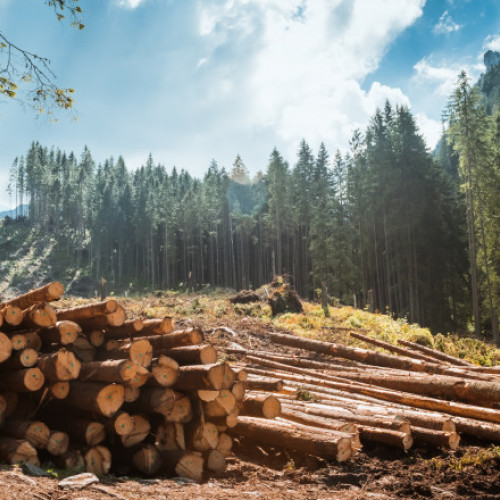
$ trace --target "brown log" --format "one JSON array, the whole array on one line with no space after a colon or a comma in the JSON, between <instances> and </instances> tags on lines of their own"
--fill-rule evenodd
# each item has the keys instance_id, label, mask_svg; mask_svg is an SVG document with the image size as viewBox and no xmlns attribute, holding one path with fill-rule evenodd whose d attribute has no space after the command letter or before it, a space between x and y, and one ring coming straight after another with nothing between
<instances>
[{"instance_id":1,"label":"brown log","mask_svg":"<svg viewBox=\"0 0 500 500\"><path fill-rule=\"evenodd\" d=\"M129 343L122 343L119 348L108 351L99 352L97 357L102 360L109 359L128 359L138 366L147 367L151 364L153 351L151 343L146 339L135 340Z\"/></svg>"},{"instance_id":2,"label":"brown log","mask_svg":"<svg viewBox=\"0 0 500 500\"><path fill-rule=\"evenodd\" d=\"M85 469L87 472L91 472L99 476L104 475L108 473L111 467L111 460L112 458L109 449L103 446L99 445L91 448L84 453Z\"/></svg>"},{"instance_id":3,"label":"brown log","mask_svg":"<svg viewBox=\"0 0 500 500\"><path fill-rule=\"evenodd\" d=\"M380 352L351 347L339 344L308 339L286 334L270 332L269 336L273 342L280 344L329 355L335 357L340 357L373 365L410 371L440 374L457 375L461 376L467 374L461 369L426 362L387 354Z\"/></svg>"},{"instance_id":4,"label":"brown log","mask_svg":"<svg viewBox=\"0 0 500 500\"><path fill-rule=\"evenodd\" d=\"M34 448L41 449L46 449L50 435L50 429L41 421L27 421L10 419L3 423L5 424L2 427L2 433L10 437L29 442Z\"/></svg>"},{"instance_id":5,"label":"brown log","mask_svg":"<svg viewBox=\"0 0 500 500\"><path fill-rule=\"evenodd\" d=\"M82 362L89 362L94 361L96 350L94 346L90 342L86 336L82 334L79 334L71 346L69 344L68 349L72 351L78 358Z\"/></svg>"},{"instance_id":6,"label":"brown log","mask_svg":"<svg viewBox=\"0 0 500 500\"><path fill-rule=\"evenodd\" d=\"M30 348L39 351L42 349L43 344L40 335L36 332L24 332L23 334L25 342L25 344L24 348Z\"/></svg>"},{"instance_id":7,"label":"brown log","mask_svg":"<svg viewBox=\"0 0 500 500\"><path fill-rule=\"evenodd\" d=\"M162 319L142 319L143 327L142 332L144 336L163 335L172 333L174 330L174 323L173 318L167 316Z\"/></svg>"},{"instance_id":8,"label":"brown log","mask_svg":"<svg viewBox=\"0 0 500 500\"><path fill-rule=\"evenodd\" d=\"M80 381L96 381L112 383L128 383L135 377L137 370L137 366L129 360L123 360L119 359L117 360L95 361L87 363L82 363L79 378Z\"/></svg>"},{"instance_id":9,"label":"brown log","mask_svg":"<svg viewBox=\"0 0 500 500\"><path fill-rule=\"evenodd\" d=\"M225 472L226 468L226 460L224 454L216 449L206 451L202 455L205 462L205 466L206 470L217 473L221 473Z\"/></svg>"},{"instance_id":10,"label":"brown log","mask_svg":"<svg viewBox=\"0 0 500 500\"><path fill-rule=\"evenodd\" d=\"M72 352L63 348L54 353L41 355L38 361L38 366L48 381L53 382L75 380L79 375L81 367L81 363Z\"/></svg>"},{"instance_id":11,"label":"brown log","mask_svg":"<svg viewBox=\"0 0 500 500\"><path fill-rule=\"evenodd\" d=\"M25 392L30 392L39 390L43 385L45 381L45 377L39 368L35 367L2 373L0 380L0 391Z\"/></svg>"},{"instance_id":12,"label":"brown log","mask_svg":"<svg viewBox=\"0 0 500 500\"><path fill-rule=\"evenodd\" d=\"M222 389L224 376L226 372L226 364L214 364L212 365L196 365L179 367L178 374L178 378L174 386L175 389L180 390L186 390L191 391L203 389L214 390L218 390Z\"/></svg>"},{"instance_id":13,"label":"brown log","mask_svg":"<svg viewBox=\"0 0 500 500\"><path fill-rule=\"evenodd\" d=\"M144 325L143 321L139 318L128 320L121 325L116 327L109 327L104 331L105 335L105 338L109 340L114 339L120 340L123 339L131 339L137 336L143 336L138 334L142 332Z\"/></svg>"},{"instance_id":14,"label":"brown log","mask_svg":"<svg viewBox=\"0 0 500 500\"><path fill-rule=\"evenodd\" d=\"M159 385L165 387L169 387L173 385L177 379L179 366L176 360L164 355L161 355L152 362L150 380L150 384L155 385Z\"/></svg>"},{"instance_id":15,"label":"brown log","mask_svg":"<svg viewBox=\"0 0 500 500\"><path fill-rule=\"evenodd\" d=\"M75 307L57 310L57 317L58 321L65 320L73 321L79 324L81 321L98 316L105 316L116 311L118 305L117 301L113 299L111 299L100 302L80 305Z\"/></svg>"},{"instance_id":16,"label":"brown log","mask_svg":"<svg viewBox=\"0 0 500 500\"><path fill-rule=\"evenodd\" d=\"M220 390L218 396L215 400L207 402L205 405L205 415L208 417L222 417L230 414L234 412L237 407L236 400L230 391L226 390Z\"/></svg>"},{"instance_id":17,"label":"brown log","mask_svg":"<svg viewBox=\"0 0 500 500\"><path fill-rule=\"evenodd\" d=\"M440 447L453 450L457 449L459 445L460 439L459 435L455 432L447 432L439 430L418 427L416 426L412 426L412 435L415 442L425 443L430 444L435 447Z\"/></svg>"},{"instance_id":18,"label":"brown log","mask_svg":"<svg viewBox=\"0 0 500 500\"><path fill-rule=\"evenodd\" d=\"M21 329L19 327L26 329L46 328L54 326L57 321L56 312L54 308L48 304L44 303L38 303L40 304L35 304L22 311L23 317L22 321L17 329Z\"/></svg>"},{"instance_id":19,"label":"brown log","mask_svg":"<svg viewBox=\"0 0 500 500\"><path fill-rule=\"evenodd\" d=\"M122 405L124 401L124 390L123 385L117 384L106 384L98 382L83 382L75 381L71 383L71 388L66 401L71 405L77 408L87 411L93 411L101 415L109 417L114 415Z\"/></svg>"},{"instance_id":20,"label":"brown log","mask_svg":"<svg viewBox=\"0 0 500 500\"><path fill-rule=\"evenodd\" d=\"M228 363L224 363L224 370L221 389L230 389L232 388L236 378L236 376L232 369Z\"/></svg>"},{"instance_id":21,"label":"brown log","mask_svg":"<svg viewBox=\"0 0 500 500\"><path fill-rule=\"evenodd\" d=\"M219 417L209 417L210 421L215 424L219 428L224 428L225 431L230 428L234 428L238 422L238 412L233 412L231 414Z\"/></svg>"},{"instance_id":22,"label":"brown log","mask_svg":"<svg viewBox=\"0 0 500 500\"><path fill-rule=\"evenodd\" d=\"M232 368L235 373L235 374L237 381L244 382L246 382L248 377L248 374L244 367L238 367L232 366Z\"/></svg>"},{"instance_id":23,"label":"brown log","mask_svg":"<svg viewBox=\"0 0 500 500\"><path fill-rule=\"evenodd\" d=\"M36 365L39 358L38 352L33 349L25 349L18 351L14 351L10 357L0 365L0 371L13 370L28 368L32 367Z\"/></svg>"},{"instance_id":24,"label":"brown log","mask_svg":"<svg viewBox=\"0 0 500 500\"><path fill-rule=\"evenodd\" d=\"M500 425L481 421L476 419L472 419L460 417L454 417L453 420L457 430L461 434L466 434L483 440L500 443Z\"/></svg>"},{"instance_id":25,"label":"brown log","mask_svg":"<svg viewBox=\"0 0 500 500\"><path fill-rule=\"evenodd\" d=\"M329 393L332 388L332 393L338 394L339 390L363 395L382 400L398 403L404 405L428 410L439 411L452 415L475 418L493 422L500 423L500 414L497 410L466 404L432 398L409 393L380 388L366 384L343 382L334 382L317 378L301 376L285 372L285 371L277 373L268 369L266 370L247 368L250 372L260 375L266 374L267 375L271 374L293 381L294 386L297 382L301 387L305 387L309 390Z\"/></svg>"},{"instance_id":26,"label":"brown log","mask_svg":"<svg viewBox=\"0 0 500 500\"><path fill-rule=\"evenodd\" d=\"M239 401L243 401L246 391L246 384L243 382L238 382L240 381L236 382L235 382L231 389L231 392L237 402Z\"/></svg>"},{"instance_id":27,"label":"brown log","mask_svg":"<svg viewBox=\"0 0 500 500\"><path fill-rule=\"evenodd\" d=\"M51 455L56 456L62 456L66 454L68 450L70 442L68 434L64 432L56 431L52 431L50 434L49 440L47 444L47 450Z\"/></svg>"},{"instance_id":28,"label":"brown log","mask_svg":"<svg viewBox=\"0 0 500 500\"><path fill-rule=\"evenodd\" d=\"M247 394L244 400L240 404L240 414L247 416L262 417L272 419L281 415L281 404L278 398L272 395L251 393L253 394Z\"/></svg>"},{"instance_id":29,"label":"brown log","mask_svg":"<svg viewBox=\"0 0 500 500\"><path fill-rule=\"evenodd\" d=\"M409 358L418 359L429 362L436 362L432 357L426 356L417 352L411 351L377 339L372 338L357 332L351 331L348 333L353 337L363 341L363 342L371 344L385 349L392 352L405 356Z\"/></svg>"},{"instance_id":30,"label":"brown log","mask_svg":"<svg viewBox=\"0 0 500 500\"><path fill-rule=\"evenodd\" d=\"M191 328L181 331L175 331L169 334L143 337L150 341L153 348L155 357L170 349L183 346L196 345L203 343L203 334L201 330L196 328Z\"/></svg>"},{"instance_id":31,"label":"brown log","mask_svg":"<svg viewBox=\"0 0 500 500\"><path fill-rule=\"evenodd\" d=\"M95 347L99 347L103 345L106 339L104 332L101 330L98 329L90 331L90 332L86 334L91 344Z\"/></svg>"},{"instance_id":32,"label":"brown log","mask_svg":"<svg viewBox=\"0 0 500 500\"><path fill-rule=\"evenodd\" d=\"M175 401L174 401L172 409L168 413L164 414L166 422L185 423L191 421L192 417L192 409L190 397L184 396L180 393L176 393Z\"/></svg>"},{"instance_id":33,"label":"brown log","mask_svg":"<svg viewBox=\"0 0 500 500\"><path fill-rule=\"evenodd\" d=\"M134 377L128 382L128 385L139 388L145 385L148 381L151 375L147 368L138 366L136 366L136 373Z\"/></svg>"},{"instance_id":34,"label":"brown log","mask_svg":"<svg viewBox=\"0 0 500 500\"><path fill-rule=\"evenodd\" d=\"M56 463L59 468L64 469L85 469L85 462L81 453L80 450L70 450L61 456L56 458Z\"/></svg>"},{"instance_id":35,"label":"brown log","mask_svg":"<svg viewBox=\"0 0 500 500\"><path fill-rule=\"evenodd\" d=\"M220 432L218 438L217 448L216 449L222 453L226 458L228 456L232 454L233 441L232 437L228 434L224 432Z\"/></svg>"},{"instance_id":36,"label":"brown log","mask_svg":"<svg viewBox=\"0 0 500 500\"><path fill-rule=\"evenodd\" d=\"M8 336L1 332L0 333L0 363L1 363L8 359L10 356L12 352L12 345L10 340Z\"/></svg>"},{"instance_id":37,"label":"brown log","mask_svg":"<svg viewBox=\"0 0 500 500\"><path fill-rule=\"evenodd\" d=\"M197 451L205 451L211 449L216 449L218 444L218 438L219 434L216 424L209 422L197 422L190 425L185 428L186 440L193 449Z\"/></svg>"},{"instance_id":38,"label":"brown log","mask_svg":"<svg viewBox=\"0 0 500 500\"><path fill-rule=\"evenodd\" d=\"M61 400L64 399L68 396L70 388L70 386L69 382L54 382L49 385L50 393L55 399Z\"/></svg>"},{"instance_id":39,"label":"brown log","mask_svg":"<svg viewBox=\"0 0 500 500\"><path fill-rule=\"evenodd\" d=\"M361 441L380 443L401 449L406 451L413 446L413 439L410 433L384 428L380 428L361 425L358 425Z\"/></svg>"},{"instance_id":40,"label":"brown log","mask_svg":"<svg viewBox=\"0 0 500 500\"><path fill-rule=\"evenodd\" d=\"M176 398L174 389L168 388L154 388L145 386L140 391L139 397L134 403L133 407L147 414L152 413L157 413L165 415L168 415L172 409Z\"/></svg>"},{"instance_id":41,"label":"brown log","mask_svg":"<svg viewBox=\"0 0 500 500\"><path fill-rule=\"evenodd\" d=\"M39 462L36 449L31 444L24 440L20 440L5 436L0 436L0 460L9 464L14 465L20 463L28 463L39 466Z\"/></svg>"},{"instance_id":42,"label":"brown log","mask_svg":"<svg viewBox=\"0 0 500 500\"><path fill-rule=\"evenodd\" d=\"M53 282L46 285L30 291L24 294L9 300L3 302L0 306L0 308L7 306L13 307L17 307L21 309L26 309L38 302L49 302L59 300L62 296L64 292L64 286L59 282Z\"/></svg>"},{"instance_id":43,"label":"brown log","mask_svg":"<svg viewBox=\"0 0 500 500\"><path fill-rule=\"evenodd\" d=\"M78 321L83 330L87 331L98 330L106 330L112 327L118 327L123 325L126 320L126 312L124 308L119 304L114 312L106 315L99 315L91 317L86 319L82 319Z\"/></svg>"},{"instance_id":44,"label":"brown log","mask_svg":"<svg viewBox=\"0 0 500 500\"><path fill-rule=\"evenodd\" d=\"M175 472L178 476L182 477L186 477L192 479L197 482L201 482L203 478L203 473L204 459L200 456L196 454L191 452L187 452L180 458L175 467Z\"/></svg>"},{"instance_id":45,"label":"brown log","mask_svg":"<svg viewBox=\"0 0 500 500\"><path fill-rule=\"evenodd\" d=\"M23 317L22 313L22 309L18 307L9 306L1 308L0 313L2 317L2 324L7 325L6 328L11 327L15 327L19 325L22 321Z\"/></svg>"},{"instance_id":46,"label":"brown log","mask_svg":"<svg viewBox=\"0 0 500 500\"><path fill-rule=\"evenodd\" d=\"M140 394L140 390L138 386L133 386L127 383L124 387L124 401L128 403L134 402L138 399Z\"/></svg>"},{"instance_id":47,"label":"brown log","mask_svg":"<svg viewBox=\"0 0 500 500\"><path fill-rule=\"evenodd\" d=\"M157 426L155 437L156 435L155 445L159 451L164 451L185 450L186 448L185 444L184 427L182 424L170 422L165 422Z\"/></svg>"},{"instance_id":48,"label":"brown log","mask_svg":"<svg viewBox=\"0 0 500 500\"><path fill-rule=\"evenodd\" d=\"M5 392L0 395L0 412L7 418L13 415L18 405L19 397L17 393L13 392Z\"/></svg>"},{"instance_id":49,"label":"brown log","mask_svg":"<svg viewBox=\"0 0 500 500\"><path fill-rule=\"evenodd\" d=\"M161 467L162 463L161 457L159 451L153 445L149 444L145 444L140 447L132 456L132 462L137 470L143 474L150 476L158 472Z\"/></svg>"},{"instance_id":50,"label":"brown log","mask_svg":"<svg viewBox=\"0 0 500 500\"><path fill-rule=\"evenodd\" d=\"M305 426L301 426L299 431L292 426L287 426L280 422L273 420L254 418L256 417L238 417L238 424L233 428L229 430L230 434L238 436L241 435L250 439L255 442L270 446L290 448L328 459L335 459L340 462L347 460L351 455L351 440L345 437L339 437L338 434L324 432L319 432L318 428L310 427L308 431L304 430Z\"/></svg>"},{"instance_id":51,"label":"brown log","mask_svg":"<svg viewBox=\"0 0 500 500\"><path fill-rule=\"evenodd\" d=\"M419 351L425 354L431 358L435 358L441 361L444 361L457 366L470 367L475 367L476 365L461 359L454 356L449 355L437 350L415 343L407 341L401 339L397 339L399 343L408 347L413 350Z\"/></svg>"},{"instance_id":52,"label":"brown log","mask_svg":"<svg viewBox=\"0 0 500 500\"><path fill-rule=\"evenodd\" d=\"M151 425L149 421L145 416L141 415L132 415L133 427L132 431L128 434L121 435L120 437L123 447L131 447L142 442L147 438L149 434L151 429Z\"/></svg>"},{"instance_id":53,"label":"brown log","mask_svg":"<svg viewBox=\"0 0 500 500\"><path fill-rule=\"evenodd\" d=\"M253 391L257 391L278 392L283 390L283 380L274 378L254 377L248 377L245 383L247 389Z\"/></svg>"},{"instance_id":54,"label":"brown log","mask_svg":"<svg viewBox=\"0 0 500 500\"><path fill-rule=\"evenodd\" d=\"M105 427L106 431L112 434L114 433L120 436L128 435L133 431L134 427L134 420L130 414L124 411L120 411L111 418L103 419L103 424Z\"/></svg>"},{"instance_id":55,"label":"brown log","mask_svg":"<svg viewBox=\"0 0 500 500\"><path fill-rule=\"evenodd\" d=\"M22 350L26 348L27 341L26 336L22 333L14 333L9 336L13 351L18 351Z\"/></svg>"},{"instance_id":56,"label":"brown log","mask_svg":"<svg viewBox=\"0 0 500 500\"><path fill-rule=\"evenodd\" d=\"M178 347L163 351L163 354L173 359L179 363L179 365L215 364L217 360L217 352L210 344L204 344L200 345L195 345Z\"/></svg>"}]
</instances>

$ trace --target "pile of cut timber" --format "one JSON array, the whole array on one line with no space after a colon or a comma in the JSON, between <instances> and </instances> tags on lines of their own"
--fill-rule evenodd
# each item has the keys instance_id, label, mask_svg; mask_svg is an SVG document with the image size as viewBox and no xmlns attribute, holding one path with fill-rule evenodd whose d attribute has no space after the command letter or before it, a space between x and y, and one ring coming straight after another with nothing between
<instances>
[{"instance_id":1,"label":"pile of cut timber","mask_svg":"<svg viewBox=\"0 0 500 500\"><path fill-rule=\"evenodd\" d=\"M270 333L269 337L274 343L314 353L314 358L305 354L288 355L278 352L246 350L242 348L230 349L231 354L241 355L245 362L236 363L233 369L244 368L247 373L247 398L261 400L272 395L279 400L282 408L277 424L283 426L300 424L300 428L311 435L347 432L353 437L359 435L358 443L375 442L407 450L414 444L454 450L459 446L460 435L469 435L487 442L500 442L500 372L498 368L484 368L420 345L401 341L401 347L382 342L352 331L352 336L398 355L302 338L288 334ZM238 425L235 430L248 435L256 429L246 422L242 426ZM257 440L261 437L256 433L252 436Z\"/></svg>"},{"instance_id":2,"label":"pile of cut timber","mask_svg":"<svg viewBox=\"0 0 500 500\"><path fill-rule=\"evenodd\" d=\"M62 297L63 286L56 282L0 304L0 413L2 424L0 428L0 460L8 463L27 462L35 464L47 459L63 468L81 467L90 472L105 474L112 468L119 473L137 472L149 475L156 474L178 475L199 480L207 473L224 471L234 441L226 431L234 423L238 410L238 402L244 398L245 388L239 380L245 377L245 371L234 372L227 363L217 363L217 351L205 342L203 332L196 328L175 331L173 319L128 319L125 309L113 299L59 310L49 303Z\"/></svg>"}]
</instances>

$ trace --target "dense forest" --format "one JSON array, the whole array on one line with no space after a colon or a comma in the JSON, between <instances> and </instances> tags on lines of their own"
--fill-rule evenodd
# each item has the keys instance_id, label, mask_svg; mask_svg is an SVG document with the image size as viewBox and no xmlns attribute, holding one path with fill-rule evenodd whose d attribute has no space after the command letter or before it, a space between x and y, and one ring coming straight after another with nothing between
<instances>
[{"instance_id":1,"label":"dense forest","mask_svg":"<svg viewBox=\"0 0 500 500\"><path fill-rule=\"evenodd\" d=\"M348 153L329 152L324 144L315 152L304 140L298 146L297 157L289 163L276 149L271 152L265 168L252 179L240 155L228 171L212 161L202 179L193 178L188 172L156 163L151 155L139 170L129 171L122 157L110 158L96 166L88 147L79 156L33 143L25 155L13 160L10 188L15 205L30 207L26 214L20 208L17 222L63 238L76 263L97 281L102 275L116 291L142 287L166 289L189 286L197 290L208 285L236 289L258 287L279 273L291 276L298 292L305 297L314 297L325 281L330 296L341 302L364 307L369 301L373 307L435 329L490 331L500 308L500 212L500 117L497 106L500 66L495 66L473 87L463 73L450 100L446 132L433 156L428 149L408 108L387 104L375 113L366 130L354 132Z\"/></svg>"}]
</instances>

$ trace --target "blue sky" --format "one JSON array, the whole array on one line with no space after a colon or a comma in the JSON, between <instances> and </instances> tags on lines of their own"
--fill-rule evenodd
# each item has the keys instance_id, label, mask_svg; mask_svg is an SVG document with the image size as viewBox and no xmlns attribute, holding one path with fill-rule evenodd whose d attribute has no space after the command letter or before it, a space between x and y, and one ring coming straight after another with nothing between
<instances>
[{"instance_id":1,"label":"blue sky","mask_svg":"<svg viewBox=\"0 0 500 500\"><path fill-rule=\"evenodd\" d=\"M475 78L483 72L482 55L487 48L500 50L500 1L489 0L81 0L87 27L82 31L73 30L69 23L59 22L42 0L0 0L0 32L22 47L50 58L59 86L76 88L76 121L71 115L59 114L57 124L36 115L29 107L0 97L0 209L10 204L4 188L13 159L25 153L32 140L80 153L87 144L97 162L111 156L123 155L129 168L138 168L151 152L155 161L202 175L213 158L229 169L239 153L252 173L265 169L270 152L276 146L292 164L300 139L305 138L315 150L323 140L329 150L346 149L353 130L366 127L370 116L387 99L410 106L431 148L439 137L441 114L460 69L464 68Z\"/></svg>"}]
</instances>

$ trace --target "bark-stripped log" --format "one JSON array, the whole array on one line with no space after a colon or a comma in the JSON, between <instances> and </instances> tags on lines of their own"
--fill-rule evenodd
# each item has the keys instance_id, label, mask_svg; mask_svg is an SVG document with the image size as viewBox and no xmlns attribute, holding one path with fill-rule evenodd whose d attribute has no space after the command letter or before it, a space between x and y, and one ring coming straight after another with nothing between
<instances>
[{"instance_id":1,"label":"bark-stripped log","mask_svg":"<svg viewBox=\"0 0 500 500\"><path fill-rule=\"evenodd\" d=\"M425 354L431 358L437 359L441 361L444 361L457 366L470 367L475 367L476 365L461 359L444 353L440 351L423 346L419 344L407 341L401 339L397 339L399 343L408 347L413 350L419 351Z\"/></svg>"},{"instance_id":2,"label":"bark-stripped log","mask_svg":"<svg viewBox=\"0 0 500 500\"><path fill-rule=\"evenodd\" d=\"M56 281L48 284L6 301L0 304L0 308L7 306L13 307L17 307L23 310L28 308L34 304L40 302L49 302L59 300L62 296L64 292L64 287L61 283Z\"/></svg>"}]
</instances>

